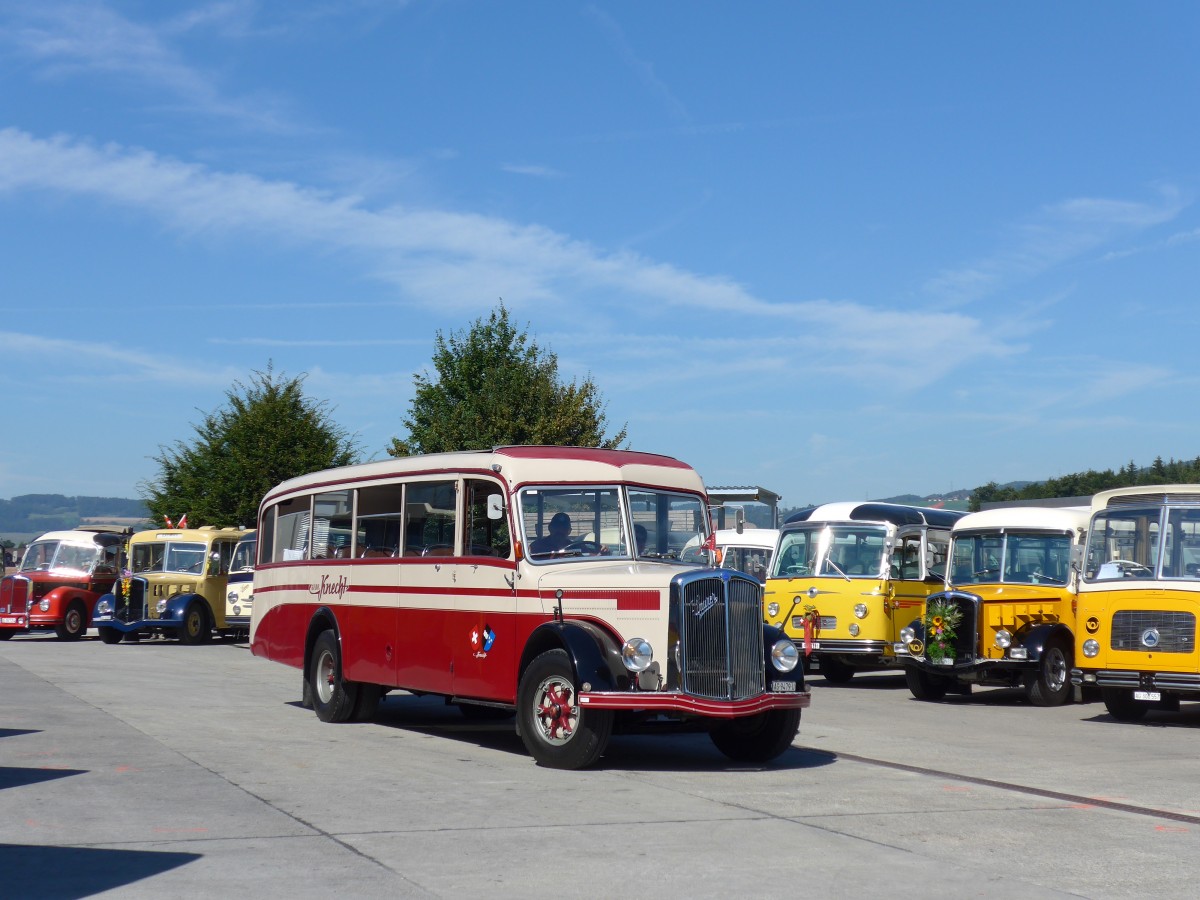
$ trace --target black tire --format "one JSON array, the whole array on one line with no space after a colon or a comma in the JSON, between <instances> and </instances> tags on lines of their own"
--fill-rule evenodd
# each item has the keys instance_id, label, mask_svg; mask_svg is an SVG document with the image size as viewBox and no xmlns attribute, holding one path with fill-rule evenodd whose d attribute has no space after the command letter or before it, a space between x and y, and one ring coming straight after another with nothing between
<instances>
[{"instance_id":1,"label":"black tire","mask_svg":"<svg viewBox=\"0 0 1200 900\"><path fill-rule=\"evenodd\" d=\"M907 665L905 669L905 676L907 685L914 698L920 701L935 702L943 699L951 686L949 680L943 676L939 676L928 673L912 665Z\"/></svg>"},{"instance_id":2,"label":"black tire","mask_svg":"<svg viewBox=\"0 0 1200 900\"><path fill-rule=\"evenodd\" d=\"M1135 700L1130 690L1118 688L1102 688L1102 699L1110 715L1115 719L1122 722L1135 722L1143 719L1150 707L1147 703Z\"/></svg>"},{"instance_id":3,"label":"black tire","mask_svg":"<svg viewBox=\"0 0 1200 900\"><path fill-rule=\"evenodd\" d=\"M197 645L208 642L211 638L211 626L208 611L202 603L194 601L186 607L178 632L180 642L189 645Z\"/></svg>"},{"instance_id":4,"label":"black tire","mask_svg":"<svg viewBox=\"0 0 1200 900\"><path fill-rule=\"evenodd\" d=\"M348 722L353 717L358 700L358 684L343 680L340 645L334 630L322 631L315 642L309 667L309 679L313 709L323 722Z\"/></svg>"},{"instance_id":5,"label":"black tire","mask_svg":"<svg viewBox=\"0 0 1200 900\"><path fill-rule=\"evenodd\" d=\"M10 640L16 632L14 629L3 628L5 629L0 629L0 641Z\"/></svg>"},{"instance_id":6,"label":"black tire","mask_svg":"<svg viewBox=\"0 0 1200 900\"><path fill-rule=\"evenodd\" d=\"M575 677L570 659L564 650L554 649L543 653L532 661L519 681L517 711L520 735L528 751L538 764L549 768L576 769L585 767L595 762L605 750L611 735L614 717L611 710L582 709L578 704Z\"/></svg>"},{"instance_id":7,"label":"black tire","mask_svg":"<svg viewBox=\"0 0 1200 900\"><path fill-rule=\"evenodd\" d=\"M714 744L724 755L737 762L760 763L775 759L790 747L798 732L801 719L801 709L772 710L752 716L720 722L711 728L709 734Z\"/></svg>"},{"instance_id":8,"label":"black tire","mask_svg":"<svg viewBox=\"0 0 1200 900\"><path fill-rule=\"evenodd\" d=\"M77 601L69 604L64 616L62 624L56 627L55 631L60 640L69 641L76 641L81 639L87 631L88 623L88 617L83 604Z\"/></svg>"},{"instance_id":9,"label":"black tire","mask_svg":"<svg viewBox=\"0 0 1200 900\"><path fill-rule=\"evenodd\" d=\"M848 683L855 673L855 668L851 665L836 657L823 655L819 659L819 669L820 673L828 683L840 685Z\"/></svg>"},{"instance_id":10,"label":"black tire","mask_svg":"<svg viewBox=\"0 0 1200 900\"><path fill-rule=\"evenodd\" d=\"M1063 705L1071 699L1072 687L1070 681L1070 672L1072 665L1072 653L1066 642L1060 639L1049 641L1044 649L1038 662L1036 671L1027 674L1025 688L1028 699L1034 706L1045 707L1053 707Z\"/></svg>"},{"instance_id":11,"label":"black tire","mask_svg":"<svg viewBox=\"0 0 1200 900\"><path fill-rule=\"evenodd\" d=\"M103 643L110 645L117 644L121 642L124 636L119 630L110 626L99 626L98 629L99 636Z\"/></svg>"},{"instance_id":12,"label":"black tire","mask_svg":"<svg viewBox=\"0 0 1200 900\"><path fill-rule=\"evenodd\" d=\"M379 703L383 695L383 691L380 686L372 684L357 683L357 699L350 717L350 721L359 722L368 722L373 720L377 712Z\"/></svg>"}]
</instances>

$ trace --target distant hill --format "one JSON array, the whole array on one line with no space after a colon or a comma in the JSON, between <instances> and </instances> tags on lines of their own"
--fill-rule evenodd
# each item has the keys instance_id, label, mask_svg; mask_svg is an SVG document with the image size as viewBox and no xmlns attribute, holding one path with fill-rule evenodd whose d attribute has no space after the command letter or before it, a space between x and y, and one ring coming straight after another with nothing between
<instances>
[{"instance_id":1,"label":"distant hill","mask_svg":"<svg viewBox=\"0 0 1200 900\"><path fill-rule=\"evenodd\" d=\"M34 535L53 530L71 529L81 524L137 525L148 520L149 513L143 501L120 498L90 497L83 496L71 497L55 494L29 494L6 500L0 499L0 533L11 534Z\"/></svg>"}]
</instances>

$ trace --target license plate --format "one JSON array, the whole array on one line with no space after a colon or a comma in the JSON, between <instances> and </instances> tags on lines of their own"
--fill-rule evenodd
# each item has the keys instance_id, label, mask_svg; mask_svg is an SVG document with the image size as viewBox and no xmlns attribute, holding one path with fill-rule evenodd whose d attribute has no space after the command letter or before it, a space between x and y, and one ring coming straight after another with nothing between
<instances>
[{"instance_id":1,"label":"license plate","mask_svg":"<svg viewBox=\"0 0 1200 900\"><path fill-rule=\"evenodd\" d=\"M1161 701L1161 692L1155 691L1134 691L1133 694L1135 700L1148 701Z\"/></svg>"},{"instance_id":2,"label":"license plate","mask_svg":"<svg viewBox=\"0 0 1200 900\"><path fill-rule=\"evenodd\" d=\"M797 683L794 681L780 681L776 680L771 683L771 692L796 692Z\"/></svg>"}]
</instances>

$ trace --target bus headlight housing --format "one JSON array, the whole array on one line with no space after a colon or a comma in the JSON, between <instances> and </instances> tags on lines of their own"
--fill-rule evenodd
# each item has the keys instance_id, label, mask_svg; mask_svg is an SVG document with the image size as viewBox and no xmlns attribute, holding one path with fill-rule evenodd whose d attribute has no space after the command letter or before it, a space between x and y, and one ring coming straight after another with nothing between
<instances>
[{"instance_id":1,"label":"bus headlight housing","mask_svg":"<svg viewBox=\"0 0 1200 900\"><path fill-rule=\"evenodd\" d=\"M1013 637L1012 633L1005 629L1000 629L995 633L994 642L997 647L1001 649L1006 650L1012 646Z\"/></svg>"},{"instance_id":2,"label":"bus headlight housing","mask_svg":"<svg viewBox=\"0 0 1200 900\"><path fill-rule=\"evenodd\" d=\"M98 602L96 609L96 614L100 616L110 616L114 612L111 600L103 599Z\"/></svg>"},{"instance_id":3,"label":"bus headlight housing","mask_svg":"<svg viewBox=\"0 0 1200 900\"><path fill-rule=\"evenodd\" d=\"M771 650L771 661L776 670L782 673L788 673L794 670L799 663L800 658L798 650L793 642L787 639L780 639L773 646Z\"/></svg>"},{"instance_id":4,"label":"bus headlight housing","mask_svg":"<svg viewBox=\"0 0 1200 900\"><path fill-rule=\"evenodd\" d=\"M1099 654L1100 648L1099 642L1094 639L1087 639L1082 646L1083 655L1088 658L1094 658Z\"/></svg>"},{"instance_id":5,"label":"bus headlight housing","mask_svg":"<svg viewBox=\"0 0 1200 900\"><path fill-rule=\"evenodd\" d=\"M167 602L166 599L161 599L157 601L156 608L157 614L161 617L166 610L167 606Z\"/></svg>"},{"instance_id":6,"label":"bus headlight housing","mask_svg":"<svg viewBox=\"0 0 1200 900\"><path fill-rule=\"evenodd\" d=\"M863 619L867 617L869 610L867 604L863 603L855 604L854 611L855 618Z\"/></svg>"},{"instance_id":7,"label":"bus headlight housing","mask_svg":"<svg viewBox=\"0 0 1200 900\"><path fill-rule=\"evenodd\" d=\"M900 630L899 635L900 641L905 644L911 643L916 637L916 630L910 626L908 626Z\"/></svg>"},{"instance_id":8,"label":"bus headlight housing","mask_svg":"<svg viewBox=\"0 0 1200 900\"><path fill-rule=\"evenodd\" d=\"M856 637L859 635L860 631L859 625L856 623L851 623L848 628L849 633L852 637Z\"/></svg>"},{"instance_id":9,"label":"bus headlight housing","mask_svg":"<svg viewBox=\"0 0 1200 900\"><path fill-rule=\"evenodd\" d=\"M653 658L653 650L649 642L641 638L631 638L625 642L621 653L622 661L627 670L634 673L641 673L649 667Z\"/></svg>"},{"instance_id":10,"label":"bus headlight housing","mask_svg":"<svg viewBox=\"0 0 1200 900\"><path fill-rule=\"evenodd\" d=\"M50 601L47 599L42 599L39 604L39 609L43 612L48 612L50 608Z\"/></svg>"},{"instance_id":11,"label":"bus headlight housing","mask_svg":"<svg viewBox=\"0 0 1200 900\"><path fill-rule=\"evenodd\" d=\"M771 601L767 606L767 615L772 618L778 615L780 607L777 601Z\"/></svg>"}]
</instances>

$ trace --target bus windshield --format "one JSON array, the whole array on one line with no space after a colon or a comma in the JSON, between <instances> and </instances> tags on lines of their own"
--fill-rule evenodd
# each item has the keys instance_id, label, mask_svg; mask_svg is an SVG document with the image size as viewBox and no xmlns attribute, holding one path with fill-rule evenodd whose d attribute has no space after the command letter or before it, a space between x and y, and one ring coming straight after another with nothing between
<instances>
[{"instance_id":1,"label":"bus windshield","mask_svg":"<svg viewBox=\"0 0 1200 900\"><path fill-rule=\"evenodd\" d=\"M203 574L206 554L206 545L201 542L166 542L156 543L135 544L132 548L132 570L134 574L153 572L168 572L194 574Z\"/></svg>"},{"instance_id":2,"label":"bus windshield","mask_svg":"<svg viewBox=\"0 0 1200 900\"><path fill-rule=\"evenodd\" d=\"M955 535L950 583L956 586L989 583L1042 583L1065 585L1069 577L1072 536L1066 533L1014 532L1010 531Z\"/></svg>"},{"instance_id":3,"label":"bus windshield","mask_svg":"<svg viewBox=\"0 0 1200 900\"><path fill-rule=\"evenodd\" d=\"M19 571L64 571L87 573L99 558L101 548L93 544L86 545L74 544L56 540L36 541L28 547Z\"/></svg>"},{"instance_id":4,"label":"bus windshield","mask_svg":"<svg viewBox=\"0 0 1200 900\"><path fill-rule=\"evenodd\" d=\"M619 486L526 487L520 493L520 516L528 558L535 562L559 561L600 556L668 560L679 560L688 542L702 542L707 538L708 520L703 500L695 495L647 489L624 489Z\"/></svg>"},{"instance_id":5,"label":"bus windshield","mask_svg":"<svg viewBox=\"0 0 1200 900\"><path fill-rule=\"evenodd\" d=\"M827 575L838 577L879 577L883 569L887 532L884 526L851 524L823 525L815 523L811 526L785 531L782 536L772 575L776 577Z\"/></svg>"}]
</instances>

